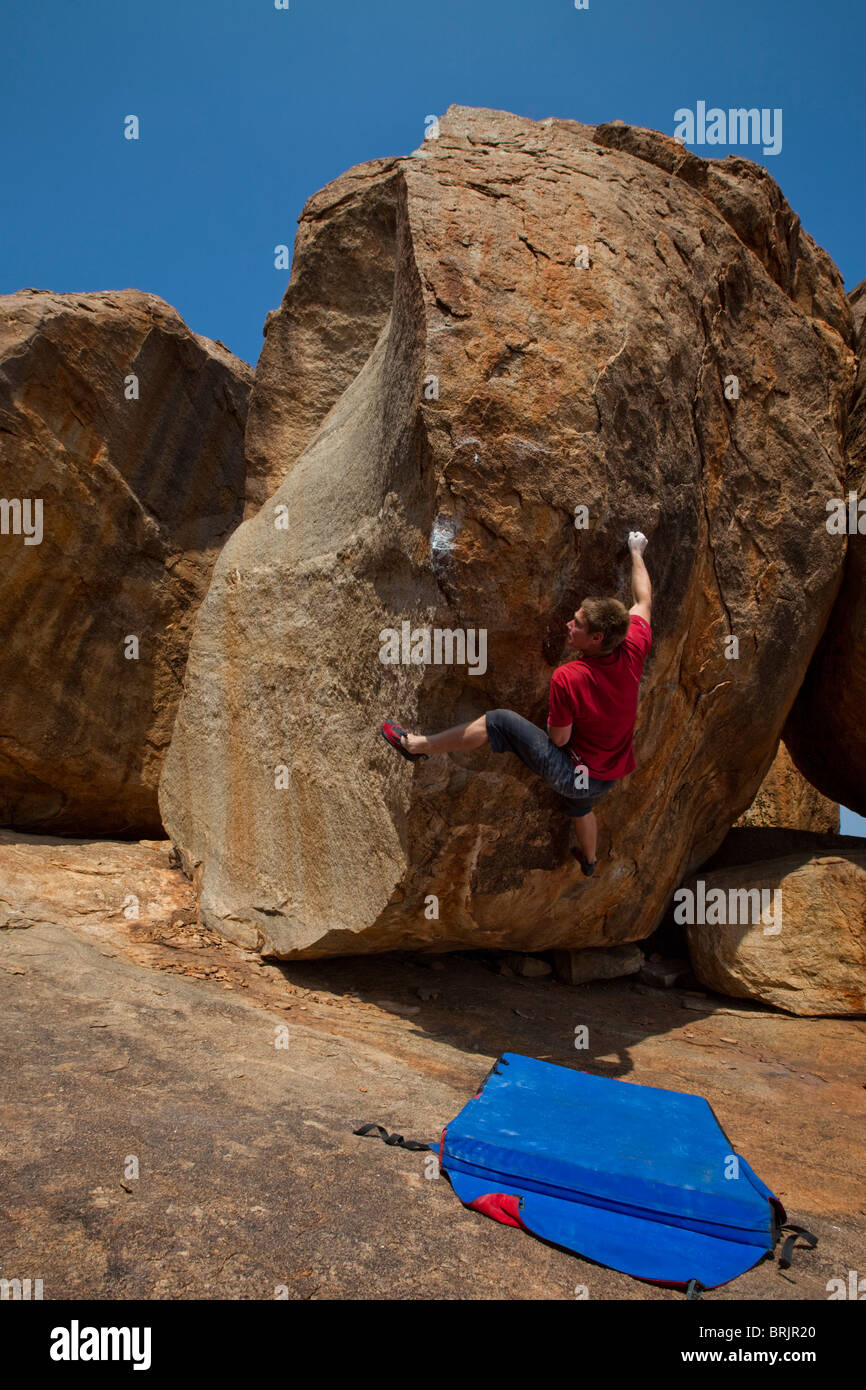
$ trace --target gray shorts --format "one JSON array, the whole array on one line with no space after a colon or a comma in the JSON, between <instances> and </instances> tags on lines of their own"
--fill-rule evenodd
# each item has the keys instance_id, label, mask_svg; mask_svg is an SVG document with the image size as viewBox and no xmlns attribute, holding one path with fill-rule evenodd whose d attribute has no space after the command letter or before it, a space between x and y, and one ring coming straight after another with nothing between
<instances>
[{"instance_id":1,"label":"gray shorts","mask_svg":"<svg viewBox=\"0 0 866 1390\"><path fill-rule=\"evenodd\" d=\"M546 733L518 714L508 709L497 709L486 712L485 719L489 742L493 751L497 753L509 751L515 754L550 788L559 793L562 799L562 809L567 816L574 818L586 816L595 804L614 784L615 780L605 780L588 777L587 785L575 791L575 780L578 770L569 752L553 744Z\"/></svg>"}]
</instances>

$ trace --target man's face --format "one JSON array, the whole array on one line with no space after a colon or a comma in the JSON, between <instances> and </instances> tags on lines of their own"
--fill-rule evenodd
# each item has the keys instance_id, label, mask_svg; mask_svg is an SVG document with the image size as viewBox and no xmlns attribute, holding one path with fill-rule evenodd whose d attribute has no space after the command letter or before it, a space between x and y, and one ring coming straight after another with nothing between
<instances>
[{"instance_id":1,"label":"man's face","mask_svg":"<svg viewBox=\"0 0 866 1390\"><path fill-rule=\"evenodd\" d=\"M603 633L590 634L582 606L567 624L567 646L572 649L578 651L596 652L603 642Z\"/></svg>"}]
</instances>

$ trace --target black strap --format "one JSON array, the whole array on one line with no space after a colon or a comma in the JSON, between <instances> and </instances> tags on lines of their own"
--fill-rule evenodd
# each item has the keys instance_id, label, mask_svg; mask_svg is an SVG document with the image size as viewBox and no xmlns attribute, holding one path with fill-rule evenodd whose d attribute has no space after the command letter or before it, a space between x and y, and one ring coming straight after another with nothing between
<instances>
[{"instance_id":1,"label":"black strap","mask_svg":"<svg viewBox=\"0 0 866 1390\"><path fill-rule=\"evenodd\" d=\"M688 1283L686 1291L686 1299L691 1300L700 1300L701 1292L707 1287L693 1277Z\"/></svg>"},{"instance_id":2,"label":"black strap","mask_svg":"<svg viewBox=\"0 0 866 1390\"><path fill-rule=\"evenodd\" d=\"M807 1248L815 1248L818 1242L817 1237L801 1226L791 1223L786 1223L781 1227L782 1231L787 1230L792 1232L785 1240L779 1258L779 1268L786 1269L791 1266L794 1251L798 1237L801 1236L807 1244Z\"/></svg>"},{"instance_id":3,"label":"black strap","mask_svg":"<svg viewBox=\"0 0 866 1390\"><path fill-rule=\"evenodd\" d=\"M510 1064L503 1056L499 1056L489 1070L480 1085L476 1094L480 1094L483 1090L492 1076L495 1075L499 1076L503 1074L499 1069L502 1066L509 1066Z\"/></svg>"},{"instance_id":4,"label":"black strap","mask_svg":"<svg viewBox=\"0 0 866 1390\"><path fill-rule=\"evenodd\" d=\"M364 1125L352 1132L356 1135L368 1137L373 1131L377 1131L382 1140L389 1146L398 1146L405 1149L415 1151L437 1149L438 1145L431 1144L405 1139L397 1133L389 1134L383 1126L373 1123Z\"/></svg>"}]
</instances>

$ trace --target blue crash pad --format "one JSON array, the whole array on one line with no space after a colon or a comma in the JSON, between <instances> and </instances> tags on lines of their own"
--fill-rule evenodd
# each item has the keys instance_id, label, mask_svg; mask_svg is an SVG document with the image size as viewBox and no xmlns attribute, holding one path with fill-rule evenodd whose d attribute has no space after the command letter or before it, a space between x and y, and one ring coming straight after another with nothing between
<instances>
[{"instance_id":1,"label":"blue crash pad","mask_svg":"<svg viewBox=\"0 0 866 1390\"><path fill-rule=\"evenodd\" d=\"M497 1062L481 1088L443 1132L439 1163L463 1203L590 1259L642 1279L685 1287L694 1278L708 1289L726 1283L772 1252L786 1216L782 1205L730 1143L707 1101L701 1097L597 1076L507 1052Z\"/></svg>"}]
</instances>

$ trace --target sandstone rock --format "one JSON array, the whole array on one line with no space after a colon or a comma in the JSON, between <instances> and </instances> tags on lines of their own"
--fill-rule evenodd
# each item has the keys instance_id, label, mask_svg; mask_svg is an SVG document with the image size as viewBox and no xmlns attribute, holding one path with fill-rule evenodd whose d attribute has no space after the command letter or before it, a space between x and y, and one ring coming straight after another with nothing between
<instances>
[{"instance_id":1,"label":"sandstone rock","mask_svg":"<svg viewBox=\"0 0 866 1390\"><path fill-rule=\"evenodd\" d=\"M170 843L92 841L46 836L35 836L0 829L0 927L30 926L36 923L87 927L96 930L113 922L145 927L182 917L187 920L192 916L193 898L192 888L179 869L169 867Z\"/></svg>"},{"instance_id":2,"label":"sandstone rock","mask_svg":"<svg viewBox=\"0 0 866 1390\"><path fill-rule=\"evenodd\" d=\"M817 833L838 832L840 825L839 805L825 798L803 777L794 764L784 744L780 742L776 756L752 804L735 823L736 827L757 826L809 830Z\"/></svg>"},{"instance_id":3,"label":"sandstone rock","mask_svg":"<svg viewBox=\"0 0 866 1390\"><path fill-rule=\"evenodd\" d=\"M702 876L722 868L754 864L786 856L792 853L800 853L806 856L831 856L838 853L843 855L862 847L862 839L857 836L840 835L835 832L817 832L767 827L738 827L731 829L717 850L700 867Z\"/></svg>"},{"instance_id":4,"label":"sandstone rock","mask_svg":"<svg viewBox=\"0 0 866 1390\"><path fill-rule=\"evenodd\" d=\"M29 544L13 514L0 518L0 823L67 834L149 835L161 831L156 788L179 697L192 617L205 591L218 548L240 519L244 492L243 435L251 369L223 348L190 332L176 312L155 296L134 291L62 295L28 289L0 299L0 435L4 468L0 490L7 502L42 502L42 543ZM130 376L138 377L139 399L125 398ZM139 659L127 659L129 636L139 639Z\"/></svg>"},{"instance_id":5,"label":"sandstone rock","mask_svg":"<svg viewBox=\"0 0 866 1390\"><path fill-rule=\"evenodd\" d=\"M575 985L597 980L617 978L639 973L644 965L644 956L637 946L622 945L605 948L589 948L581 950L556 951L554 957L557 978L564 983Z\"/></svg>"},{"instance_id":6,"label":"sandstone rock","mask_svg":"<svg viewBox=\"0 0 866 1390\"><path fill-rule=\"evenodd\" d=\"M677 959L655 961L651 959L643 963L639 973L639 977L642 983L661 988L670 988L683 981L692 973L689 961Z\"/></svg>"},{"instance_id":7,"label":"sandstone rock","mask_svg":"<svg viewBox=\"0 0 866 1390\"><path fill-rule=\"evenodd\" d=\"M293 291L268 327L268 368L256 385L258 476L284 481L224 547L195 627L184 692L159 794L166 827L200 893L203 920L243 944L280 958L415 948L544 950L638 941L655 929L675 885L711 853L757 793L841 580L841 549L824 529L825 498L841 487L844 412L854 374L850 312L837 271L800 228L770 177L738 158L711 167L689 155L688 178L662 167L683 148L654 135L640 154L610 147L608 133L567 121L533 122L501 112L451 108L433 139L409 157L358 172L349 200L355 225L369 228L393 195L396 233L391 308L372 350L298 458L292 458L328 401L322 367L327 255L311 260L304 292L310 339L292 319ZM636 743L638 769L604 801L597 875L586 881L566 850L570 830L555 798L515 759L488 750L409 765L378 734L385 717L428 732L505 705L544 725L550 676L561 655L565 621L588 593L614 593L630 603L625 537L634 526L649 534L648 564L655 584L654 645L644 673ZM385 631L421 628L487 632L486 665L379 660ZM287 414L304 354L316 408L292 433ZM333 186L319 196L324 220L340 218L343 200ZM369 293L362 335L373 336L383 295ZM739 378L739 399L726 399L725 380ZM575 508L587 506L589 526L575 529ZM285 315L285 361L274 348ZM340 354L340 383L354 363Z\"/></svg>"},{"instance_id":8,"label":"sandstone rock","mask_svg":"<svg viewBox=\"0 0 866 1390\"><path fill-rule=\"evenodd\" d=\"M686 149L671 137L655 131L610 122L595 128L594 137L602 145L630 153L655 165L698 190L728 222L742 243L754 253L776 284L805 314L834 328L848 343L852 341L850 313L837 269L828 254L803 231L800 220L765 167L734 155L721 160L706 160Z\"/></svg>"},{"instance_id":9,"label":"sandstone rock","mask_svg":"<svg viewBox=\"0 0 866 1390\"><path fill-rule=\"evenodd\" d=\"M839 852L824 853L827 836L814 836L812 850L799 847L779 857L701 873L684 885L694 892L702 879L706 896L719 889L724 896L723 920L688 926L688 942L694 973L707 988L732 996L757 1000L799 1015L841 1015L866 1013L866 848L857 837L835 837ZM736 900L730 894L736 892L766 895ZM784 846L786 832L778 832L777 843ZM793 843L803 845L802 834Z\"/></svg>"},{"instance_id":10,"label":"sandstone rock","mask_svg":"<svg viewBox=\"0 0 866 1390\"><path fill-rule=\"evenodd\" d=\"M862 334L864 321L866 317L866 278L853 289L848 297L855 331L858 335Z\"/></svg>"},{"instance_id":11,"label":"sandstone rock","mask_svg":"<svg viewBox=\"0 0 866 1390\"><path fill-rule=\"evenodd\" d=\"M264 344L256 369L246 434L247 476L247 515L255 513L286 477L332 407L365 364L390 313L394 278L398 160L373 160L346 173L308 200L301 217L293 255L291 279L280 309L267 315Z\"/></svg>"},{"instance_id":12,"label":"sandstone rock","mask_svg":"<svg viewBox=\"0 0 866 1390\"><path fill-rule=\"evenodd\" d=\"M526 978L545 978L553 973L553 968L548 961L526 954L512 953L507 957L507 962L514 974Z\"/></svg>"},{"instance_id":13,"label":"sandstone rock","mask_svg":"<svg viewBox=\"0 0 866 1390\"><path fill-rule=\"evenodd\" d=\"M826 627L784 728L784 738L796 766L822 794L864 816L866 812L866 684L866 511L856 533L833 538L841 550L847 541L843 582ZM849 297L858 332L859 367L847 428L848 469L839 492L832 495L847 501L852 492L861 504L866 498L866 334L863 317L866 310L866 281L861 282Z\"/></svg>"}]
</instances>

